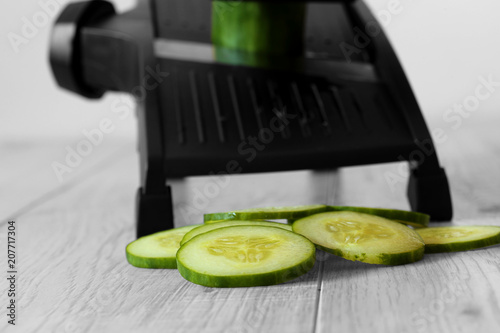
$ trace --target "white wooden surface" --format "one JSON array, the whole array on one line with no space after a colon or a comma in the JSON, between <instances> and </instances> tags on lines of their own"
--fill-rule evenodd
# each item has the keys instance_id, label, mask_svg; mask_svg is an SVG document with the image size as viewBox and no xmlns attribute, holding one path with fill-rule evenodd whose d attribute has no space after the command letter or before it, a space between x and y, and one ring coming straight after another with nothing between
<instances>
[{"instance_id":1,"label":"white wooden surface","mask_svg":"<svg viewBox=\"0 0 500 333\"><path fill-rule=\"evenodd\" d=\"M317 264L312 272L297 280L279 286L231 289L211 289L188 283L174 270L149 270L135 268L127 264L124 253L126 244L134 239L134 197L138 181L138 164L134 140L119 139L105 142L69 177L59 184L50 167L52 158L67 142L36 142L14 146L7 142L0 146L0 155L9 157L10 164L2 161L0 196L1 207L0 242L6 244L6 219L15 218L18 231L18 315L16 327L11 327L2 312L0 327L1 332L311 332L500 332L500 246L460 253L427 255L424 260L415 264L395 267L384 267L352 262L319 252ZM406 182L391 188L383 177L384 173L397 170L396 164L346 168L336 172L313 172L307 171L233 176L216 197L196 209L207 212L255 206L320 203L407 208L405 193ZM487 122L472 121L459 131L450 132L448 141L438 147L449 176L453 192L456 224L500 224L499 136L496 127L498 119ZM201 223L201 216L186 213L186 208L195 206L193 195L214 179L205 176L172 181L178 225ZM7 284L0 282L1 304L5 309ZM4 251L0 256L0 267L6 272L6 255Z\"/></svg>"},{"instance_id":2,"label":"white wooden surface","mask_svg":"<svg viewBox=\"0 0 500 333\"><path fill-rule=\"evenodd\" d=\"M315 269L303 278L280 286L246 289L210 289L187 283L174 271L136 269L125 263L124 246L134 238L133 206L138 174L134 140L126 139L136 126L132 116L122 121L111 110L112 96L97 105L60 91L50 74L47 59L51 21L17 53L13 52L7 38L1 38L0 86L2 91L0 121L0 272L6 272L6 221L11 218L17 220L19 273L17 327L6 325L7 287L5 278L0 279L0 332L338 332L500 332L500 246L462 253L429 255L417 264L398 267L381 267L349 262L320 252ZM455 130L439 120L447 109L474 93L480 75L500 79L498 63L498 21L494 1L470 11L470 1L438 2L427 1L401 1L402 11L385 27L408 74L426 116L436 115L428 124L446 129L449 139L438 147L441 159L449 175L455 207L454 224L500 224L500 136L498 132L498 90ZM342 169L338 174L303 172L235 177L224 190L203 209L213 211L261 205L275 205L319 202L401 208L408 208L405 196L406 181L392 190L383 177L384 172L397 172L396 164ZM63 159L65 145L74 145L81 137L57 137L61 135L79 135L82 129L92 129L102 117L111 117L118 129L60 184L50 166L52 161ZM5 2L0 13L3 35L12 32L20 34L23 16L30 19L41 10L38 0L27 0L20 2ZM204 177L173 182L178 225L200 222L182 210L191 205L193 193L211 180ZM369 0L375 12L388 9L389 2ZM114 0L114 4L123 9L134 1Z\"/></svg>"}]
</instances>

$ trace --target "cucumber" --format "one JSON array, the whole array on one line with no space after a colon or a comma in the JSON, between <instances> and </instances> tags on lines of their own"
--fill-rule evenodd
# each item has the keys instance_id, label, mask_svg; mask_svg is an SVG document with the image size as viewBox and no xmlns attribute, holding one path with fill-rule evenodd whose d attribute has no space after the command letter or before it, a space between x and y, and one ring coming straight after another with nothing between
<instances>
[{"instance_id":1,"label":"cucumber","mask_svg":"<svg viewBox=\"0 0 500 333\"><path fill-rule=\"evenodd\" d=\"M256 208L221 213L205 214L204 219L205 223L211 223L229 220L250 220L281 219L297 219L325 211L328 207L324 205L305 205L301 206L272 207Z\"/></svg>"},{"instance_id":2,"label":"cucumber","mask_svg":"<svg viewBox=\"0 0 500 333\"><path fill-rule=\"evenodd\" d=\"M212 42L215 47L215 55L217 60L225 63L255 66L272 66L273 62L269 62L269 56L283 57L282 62L294 57L300 57L304 51L303 41L305 22L306 4L302 2L289 2L241 1L227 1L213 0L212 5L212 25L211 34Z\"/></svg>"},{"instance_id":3,"label":"cucumber","mask_svg":"<svg viewBox=\"0 0 500 333\"><path fill-rule=\"evenodd\" d=\"M288 281L305 274L313 267L315 260L315 246L308 240L302 236L281 228L265 226L245 226L241 225L221 228L197 235L187 242L183 244L177 253L177 267L181 275L190 282L209 287L243 287L273 285Z\"/></svg>"},{"instance_id":4,"label":"cucumber","mask_svg":"<svg viewBox=\"0 0 500 333\"><path fill-rule=\"evenodd\" d=\"M340 212L327 212L314 215L298 220L292 225L293 231L306 237L323 250L352 261L360 261L373 264L395 265L411 263L422 259L424 252L424 242L417 232L406 226L391 220L372 215L347 211Z\"/></svg>"},{"instance_id":5,"label":"cucumber","mask_svg":"<svg viewBox=\"0 0 500 333\"><path fill-rule=\"evenodd\" d=\"M135 267L146 268L176 268L176 253L180 246L180 242L186 233L201 225L199 224L171 229L142 237L130 243L126 248L126 256L129 263Z\"/></svg>"},{"instance_id":6,"label":"cucumber","mask_svg":"<svg viewBox=\"0 0 500 333\"><path fill-rule=\"evenodd\" d=\"M180 243L182 245L194 237L200 234L213 230L221 228L230 226L245 225L255 225L275 227L281 228L292 232L292 227L289 225L276 222L254 221L249 221L231 220L227 221L202 225L198 227L193 229L184 235Z\"/></svg>"},{"instance_id":7,"label":"cucumber","mask_svg":"<svg viewBox=\"0 0 500 333\"><path fill-rule=\"evenodd\" d=\"M328 206L327 211L350 211L357 212L374 215L385 218L397 221L398 222L416 227L427 227L429 223L430 217L429 215L417 212L408 211L391 209L375 208L362 207L348 206Z\"/></svg>"},{"instance_id":8,"label":"cucumber","mask_svg":"<svg viewBox=\"0 0 500 333\"><path fill-rule=\"evenodd\" d=\"M452 252L459 251L464 251L488 246L498 244L500 243L500 227L496 226L451 226L447 227L435 227L419 229L416 230L424 240L426 253Z\"/></svg>"}]
</instances>

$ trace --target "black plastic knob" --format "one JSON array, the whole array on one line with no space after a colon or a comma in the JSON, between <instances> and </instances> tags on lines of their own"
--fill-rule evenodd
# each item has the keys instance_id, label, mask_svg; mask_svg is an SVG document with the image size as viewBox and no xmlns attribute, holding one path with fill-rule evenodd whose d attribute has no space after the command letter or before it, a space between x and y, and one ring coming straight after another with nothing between
<instances>
[{"instance_id":1,"label":"black plastic knob","mask_svg":"<svg viewBox=\"0 0 500 333\"><path fill-rule=\"evenodd\" d=\"M60 86L66 89L88 98L99 98L104 94L104 90L90 86L83 80L83 68L81 52L81 29L89 24L106 18L116 14L115 10L112 4L106 1L96 0L69 4L61 13L56 22L52 32L50 46L50 62L55 79Z\"/></svg>"}]
</instances>

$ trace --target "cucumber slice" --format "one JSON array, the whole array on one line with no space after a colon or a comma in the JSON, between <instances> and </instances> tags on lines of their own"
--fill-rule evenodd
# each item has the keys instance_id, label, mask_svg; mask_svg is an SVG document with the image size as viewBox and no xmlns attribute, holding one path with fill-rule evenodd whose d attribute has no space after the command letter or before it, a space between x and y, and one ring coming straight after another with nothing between
<instances>
[{"instance_id":1,"label":"cucumber slice","mask_svg":"<svg viewBox=\"0 0 500 333\"><path fill-rule=\"evenodd\" d=\"M146 268L176 268L176 253L180 246L180 242L186 233L201 225L199 224L171 229L142 237L130 243L126 248L126 256L129 263L135 267Z\"/></svg>"},{"instance_id":2,"label":"cucumber slice","mask_svg":"<svg viewBox=\"0 0 500 333\"><path fill-rule=\"evenodd\" d=\"M424 240L426 253L453 252L470 250L497 244L500 244L500 227L496 226L451 226L447 227L435 227L419 229L416 230Z\"/></svg>"},{"instance_id":3,"label":"cucumber slice","mask_svg":"<svg viewBox=\"0 0 500 333\"><path fill-rule=\"evenodd\" d=\"M424 252L424 243L418 233L405 225L377 216L354 212L344 211L321 213L298 220L293 225L293 231L306 237L323 250L352 261L360 261L373 264L396 265L410 263L422 259Z\"/></svg>"},{"instance_id":4,"label":"cucumber slice","mask_svg":"<svg viewBox=\"0 0 500 333\"><path fill-rule=\"evenodd\" d=\"M270 285L278 284L298 277L306 273L313 267L315 260L315 246L308 240L302 236L280 228L264 226L241 226L222 227L196 236L182 246L177 253L177 266L180 273L187 280L200 285L211 287L244 287Z\"/></svg>"},{"instance_id":5,"label":"cucumber slice","mask_svg":"<svg viewBox=\"0 0 500 333\"><path fill-rule=\"evenodd\" d=\"M286 219L297 219L325 211L328 207L324 205L303 205L301 206L269 207L259 208L255 208L230 212L207 214L204 215L204 219L205 223L211 223L229 220L245 220Z\"/></svg>"},{"instance_id":6,"label":"cucumber slice","mask_svg":"<svg viewBox=\"0 0 500 333\"><path fill-rule=\"evenodd\" d=\"M403 224L410 225L416 227L427 227L429 223L430 217L429 215L417 212L408 211L392 209L374 208L363 207L347 206L328 206L327 211L350 211L374 215L385 218L393 220Z\"/></svg>"},{"instance_id":7,"label":"cucumber slice","mask_svg":"<svg viewBox=\"0 0 500 333\"><path fill-rule=\"evenodd\" d=\"M284 229L289 231L293 231L291 225L284 224L276 222L254 221L249 221L231 220L227 221L202 225L186 233L180 243L182 245L194 237L200 234L213 230L225 227L231 226L244 225L265 226L276 227Z\"/></svg>"}]
</instances>

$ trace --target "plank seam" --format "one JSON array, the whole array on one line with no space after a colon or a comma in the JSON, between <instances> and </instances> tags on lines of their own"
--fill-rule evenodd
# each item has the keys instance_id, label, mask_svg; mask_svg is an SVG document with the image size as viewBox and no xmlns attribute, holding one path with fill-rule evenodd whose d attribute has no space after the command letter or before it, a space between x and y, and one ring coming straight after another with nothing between
<instances>
[{"instance_id":1,"label":"plank seam","mask_svg":"<svg viewBox=\"0 0 500 333\"><path fill-rule=\"evenodd\" d=\"M312 333L319 333L319 321L321 301L322 297L323 285L323 275L324 271L325 261L321 261L319 264L318 281L316 292L316 303L314 309L314 320L312 329ZM340 194L339 187L339 173L337 168L329 175L330 179L326 183L330 185L326 187L326 204L334 204L338 199Z\"/></svg>"}]
</instances>

